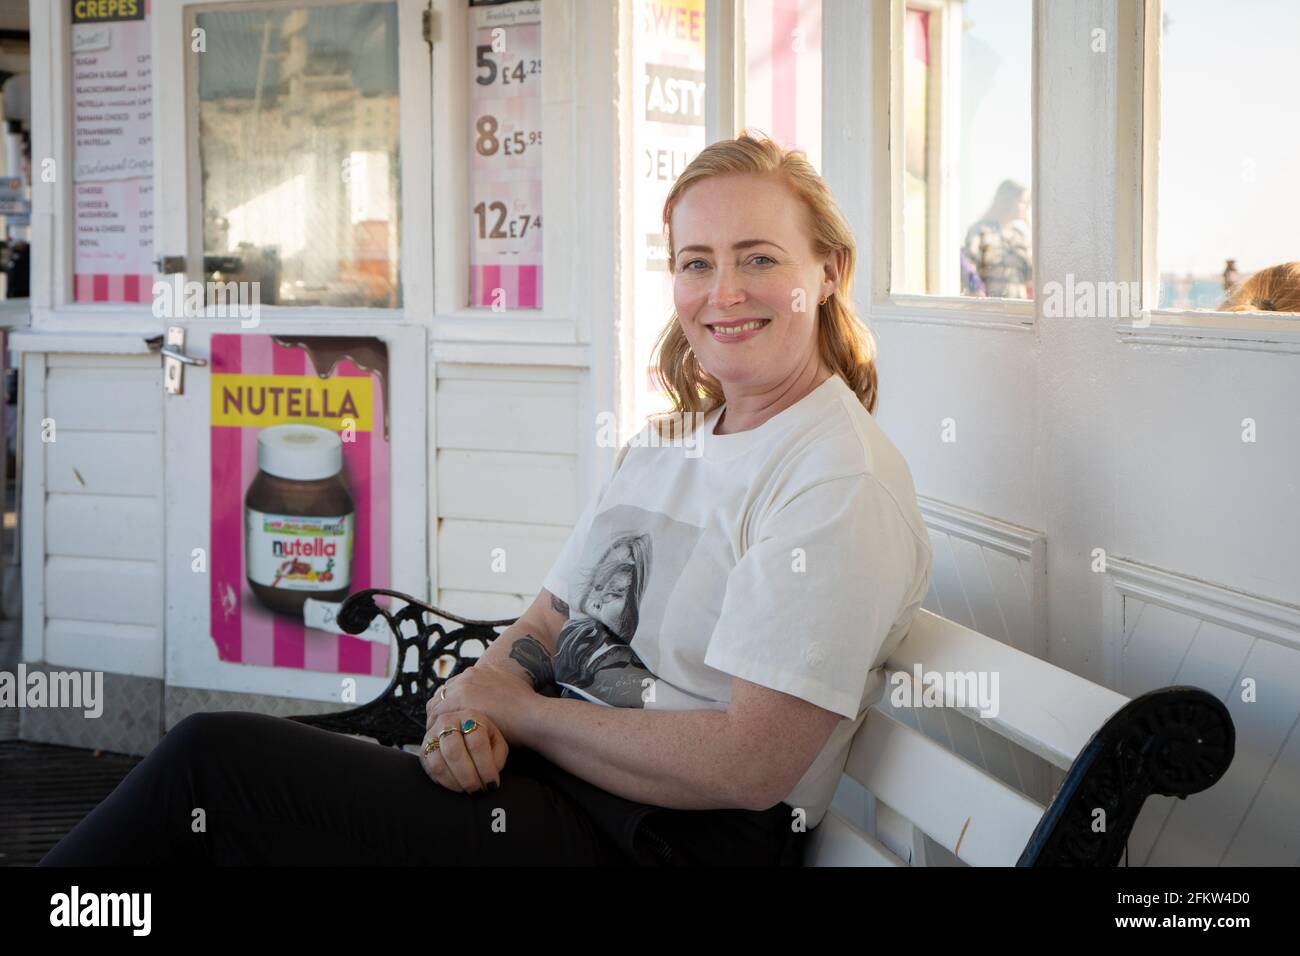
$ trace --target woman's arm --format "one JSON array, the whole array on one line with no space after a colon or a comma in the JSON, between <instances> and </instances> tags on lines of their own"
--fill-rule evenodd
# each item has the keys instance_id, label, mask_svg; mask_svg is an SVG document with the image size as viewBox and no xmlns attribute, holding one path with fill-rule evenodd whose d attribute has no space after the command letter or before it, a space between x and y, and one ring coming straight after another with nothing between
<instances>
[{"instance_id":1,"label":"woman's arm","mask_svg":"<svg viewBox=\"0 0 1300 956\"><path fill-rule=\"evenodd\" d=\"M782 800L803 776L843 716L796 697L733 676L728 710L668 710L610 707L579 700L531 694L484 693L482 702L470 698L476 668L486 664L534 677L526 663L530 648L549 659L556 649L556 639L568 616L568 608L544 588L527 611L489 646L476 665L452 683L451 698L465 697L464 706L482 705L489 715L502 719L502 731L511 743L527 746L573 774L626 799L678 809L768 808ZM498 716L493 704L510 703Z\"/></svg>"},{"instance_id":2,"label":"woman's arm","mask_svg":"<svg viewBox=\"0 0 1300 956\"><path fill-rule=\"evenodd\" d=\"M503 666L512 671L515 664L524 670L536 690L551 681L550 659L555 655L557 637L568 616L568 606L543 588L530 607L495 639L477 662L476 666L486 663Z\"/></svg>"},{"instance_id":3,"label":"woman's arm","mask_svg":"<svg viewBox=\"0 0 1300 956\"><path fill-rule=\"evenodd\" d=\"M573 699L536 697L519 741L575 775L627 799L677 809L769 808L784 798L803 776L843 717L796 697L734 677L728 710L654 710L608 707Z\"/></svg>"}]
</instances>

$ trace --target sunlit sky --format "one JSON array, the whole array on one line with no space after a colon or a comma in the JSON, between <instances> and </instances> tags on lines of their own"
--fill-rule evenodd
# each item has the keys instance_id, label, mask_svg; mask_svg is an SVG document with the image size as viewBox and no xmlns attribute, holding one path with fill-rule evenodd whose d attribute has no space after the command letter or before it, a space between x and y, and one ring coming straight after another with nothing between
<instances>
[{"instance_id":1,"label":"sunlit sky","mask_svg":"<svg viewBox=\"0 0 1300 956\"><path fill-rule=\"evenodd\" d=\"M1300 129L1300 2L1294 0L1166 0L1162 42L1161 147L1159 199L1158 259L1161 273L1220 275L1226 258L1233 257L1243 275L1278 262L1300 259ZM963 98L963 137L961 161L961 216L963 229L985 211L1001 179L1031 180L1030 88L1031 84L1030 0L967 0L963 17L967 25L962 50Z\"/></svg>"}]
</instances>

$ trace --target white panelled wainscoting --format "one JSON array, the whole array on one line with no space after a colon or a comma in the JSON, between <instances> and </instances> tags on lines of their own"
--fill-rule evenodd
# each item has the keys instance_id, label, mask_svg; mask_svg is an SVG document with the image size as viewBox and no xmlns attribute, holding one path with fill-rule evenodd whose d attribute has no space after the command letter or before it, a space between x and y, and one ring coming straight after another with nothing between
<instances>
[{"instance_id":1,"label":"white panelled wainscoting","mask_svg":"<svg viewBox=\"0 0 1300 956\"><path fill-rule=\"evenodd\" d=\"M1187 683L1207 690L1225 702L1237 729L1236 755L1224 779L1188 801L1156 796L1149 799L1136 823L1130 841L1131 865L1172 866L1260 865L1293 866L1300 864L1300 637L1300 608L1114 557L1107 562L1110 581L1107 646L1107 683L1130 698L1160 687Z\"/></svg>"}]
</instances>

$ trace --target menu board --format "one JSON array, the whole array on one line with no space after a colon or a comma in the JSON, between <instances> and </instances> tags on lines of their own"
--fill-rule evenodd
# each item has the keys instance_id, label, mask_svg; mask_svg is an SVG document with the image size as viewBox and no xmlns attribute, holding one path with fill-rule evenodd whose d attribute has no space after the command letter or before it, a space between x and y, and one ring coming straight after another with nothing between
<instances>
[{"instance_id":1,"label":"menu board","mask_svg":"<svg viewBox=\"0 0 1300 956\"><path fill-rule=\"evenodd\" d=\"M153 172L151 59L147 0L76 0L71 6L73 141L74 302L144 302L150 300L153 277Z\"/></svg>"},{"instance_id":2,"label":"menu board","mask_svg":"<svg viewBox=\"0 0 1300 956\"><path fill-rule=\"evenodd\" d=\"M470 10L470 117L469 218L471 236L469 305L491 307L496 311L542 307L542 196L541 3L534 1L472 6Z\"/></svg>"}]
</instances>

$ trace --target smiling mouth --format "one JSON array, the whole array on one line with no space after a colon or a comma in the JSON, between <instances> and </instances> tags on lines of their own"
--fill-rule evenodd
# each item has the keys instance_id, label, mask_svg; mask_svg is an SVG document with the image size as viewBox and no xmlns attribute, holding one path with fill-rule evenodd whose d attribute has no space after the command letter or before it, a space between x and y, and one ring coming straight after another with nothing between
<instances>
[{"instance_id":1,"label":"smiling mouth","mask_svg":"<svg viewBox=\"0 0 1300 956\"><path fill-rule=\"evenodd\" d=\"M758 329L770 323L771 319L756 319L736 323L720 324L705 324L710 331L720 335L728 335L737 334Z\"/></svg>"}]
</instances>

